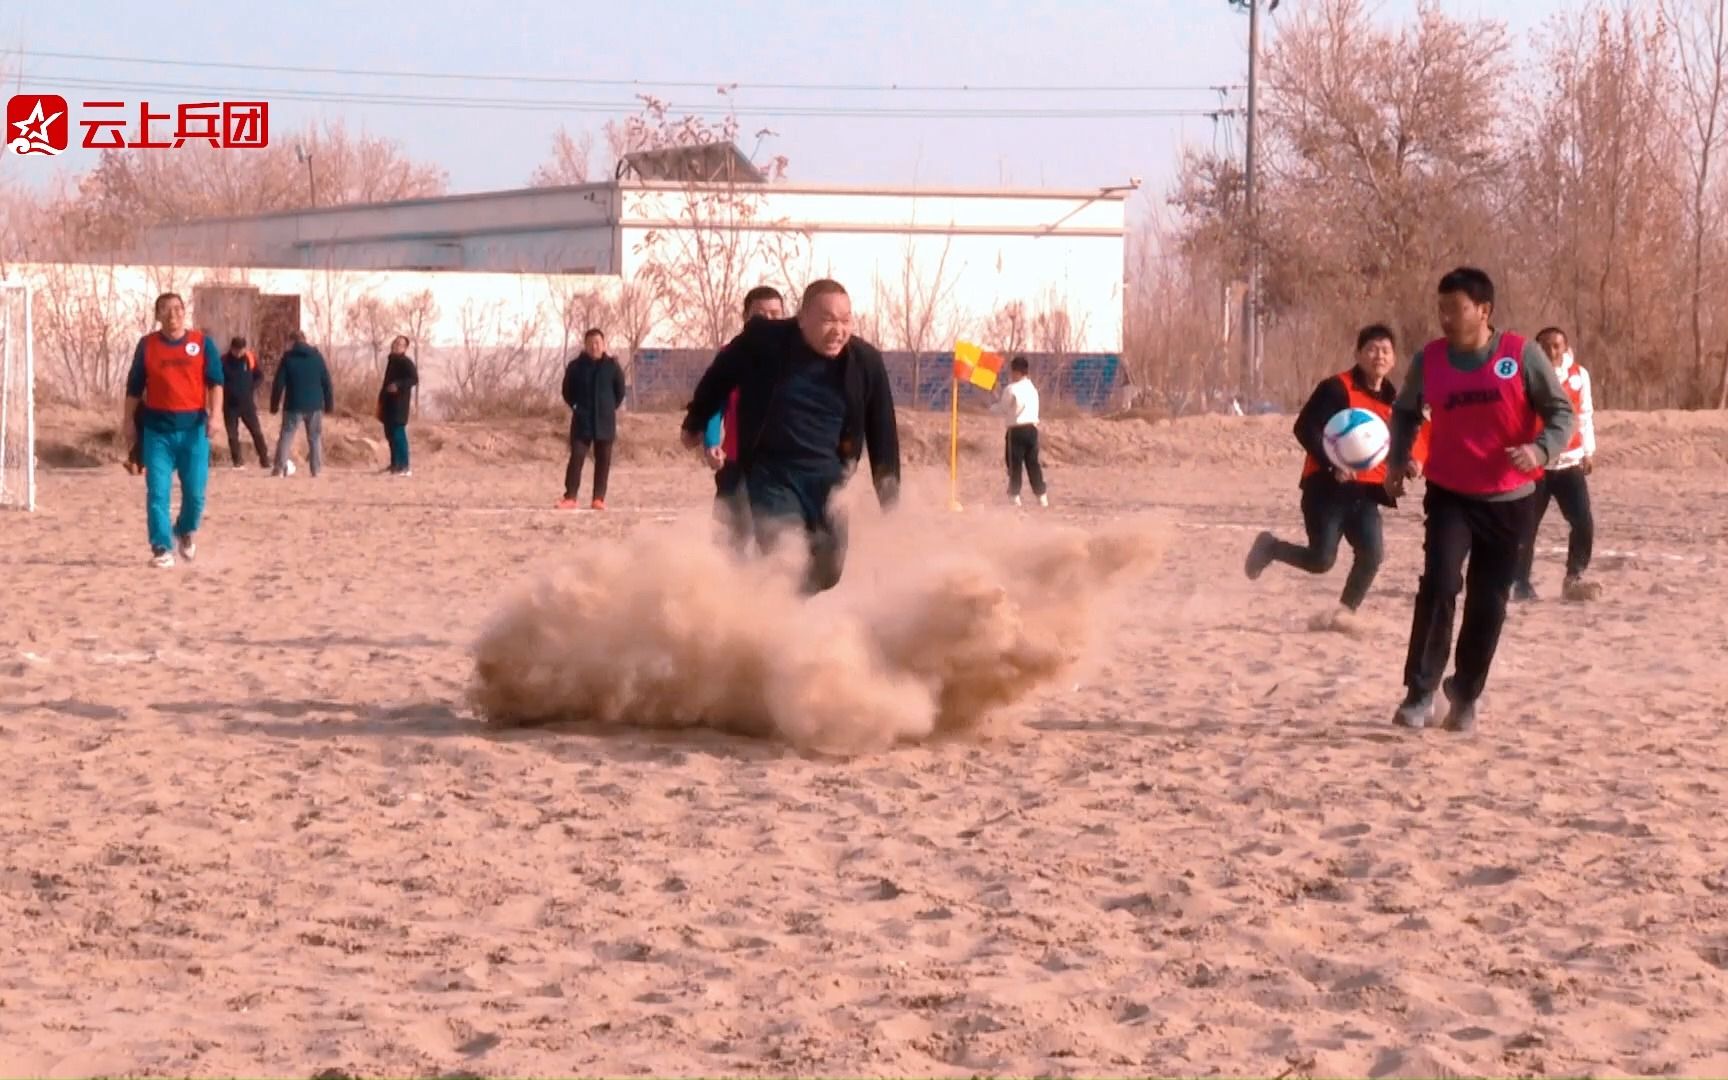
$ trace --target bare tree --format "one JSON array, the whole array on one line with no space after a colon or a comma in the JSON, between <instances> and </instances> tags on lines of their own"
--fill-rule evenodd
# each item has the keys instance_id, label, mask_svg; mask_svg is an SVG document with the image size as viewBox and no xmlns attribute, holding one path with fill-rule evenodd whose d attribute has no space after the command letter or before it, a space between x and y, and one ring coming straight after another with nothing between
<instances>
[{"instance_id":1,"label":"bare tree","mask_svg":"<svg viewBox=\"0 0 1728 1080\"><path fill-rule=\"evenodd\" d=\"M388 345L398 332L397 308L369 293L351 301L345 310L343 324L348 340L358 347L374 369L381 371Z\"/></svg>"},{"instance_id":2,"label":"bare tree","mask_svg":"<svg viewBox=\"0 0 1728 1080\"><path fill-rule=\"evenodd\" d=\"M1655 12L1595 7L1555 19L1536 46L1549 60L1548 77L1516 104L1504 201L1495 208L1511 242L1532 257L1507 261L1509 288L1550 321L1562 322L1579 353L1591 359L1599 403L1639 406L1686 396L1692 381L1673 358L1677 345L1672 329L1685 325L1690 274L1685 270L1690 228L1682 200L1673 197L1683 177L1681 135L1666 119L1675 88L1672 72L1672 34Z\"/></svg>"},{"instance_id":3,"label":"bare tree","mask_svg":"<svg viewBox=\"0 0 1728 1080\"><path fill-rule=\"evenodd\" d=\"M717 176L695 175L654 193L666 224L646 231L637 249L644 257L643 276L651 278L682 341L715 350L736 334L741 324L741 295L780 267L796 265L806 242L781 219L767 219L766 188L726 167ZM614 153L620 156L642 150L736 143L741 129L735 113L713 126L695 116L673 117L666 102L645 95L643 112L620 125L608 125L607 134ZM761 171L770 181L784 176L786 158L774 157Z\"/></svg>"},{"instance_id":4,"label":"bare tree","mask_svg":"<svg viewBox=\"0 0 1728 1080\"><path fill-rule=\"evenodd\" d=\"M401 298L392 305L392 311L398 333L408 337L412 346L416 348L424 347L427 330L437 322L439 311L435 295L428 289Z\"/></svg>"},{"instance_id":5,"label":"bare tree","mask_svg":"<svg viewBox=\"0 0 1728 1080\"><path fill-rule=\"evenodd\" d=\"M550 157L535 169L529 180L530 187L548 187L585 184L589 179L589 164L593 149L593 135L586 131L573 136L565 126L560 124L553 137Z\"/></svg>"},{"instance_id":6,"label":"bare tree","mask_svg":"<svg viewBox=\"0 0 1728 1080\"><path fill-rule=\"evenodd\" d=\"M570 359L580 348L582 336L589 327L598 327L605 331L613 320L614 309L610 300L604 293L597 291L591 280L569 274L547 273L543 279L556 314L559 336L557 350L564 359Z\"/></svg>"},{"instance_id":7,"label":"bare tree","mask_svg":"<svg viewBox=\"0 0 1728 1080\"><path fill-rule=\"evenodd\" d=\"M151 316L142 310L149 301L121 293L113 262L47 263L35 294L35 335L39 352L38 379L49 395L74 404L101 405L120 399L137 339L151 329Z\"/></svg>"},{"instance_id":8,"label":"bare tree","mask_svg":"<svg viewBox=\"0 0 1728 1080\"><path fill-rule=\"evenodd\" d=\"M1710 393L1706 363L1704 309L1707 301L1706 248L1714 232L1713 182L1717 154L1728 134L1728 117L1723 116L1728 100L1728 0L1660 0L1659 8L1664 22L1676 28L1676 53L1684 111L1675 116L1687 142L1690 183L1687 198L1691 279L1689 301L1693 390L1690 403L1703 403Z\"/></svg>"},{"instance_id":9,"label":"bare tree","mask_svg":"<svg viewBox=\"0 0 1728 1080\"><path fill-rule=\"evenodd\" d=\"M1171 247L1154 222L1146 224L1134 243L1124 310L1123 375L1129 388L1127 405L1168 415L1181 415L1204 409L1209 397L1233 385L1237 372L1226 344L1225 329L1234 312L1240 310L1222 284L1226 277L1216 266Z\"/></svg>"},{"instance_id":10,"label":"bare tree","mask_svg":"<svg viewBox=\"0 0 1728 1080\"><path fill-rule=\"evenodd\" d=\"M1266 313L1267 388L1290 398L1306 390L1307 374L1290 360L1335 352L1367 312L1416 338L1429 326L1435 268L1478 257L1494 238L1485 224L1504 173L1499 102L1512 70L1508 39L1501 23L1453 19L1423 2L1413 24L1385 29L1376 24L1365 0L1314 0L1289 13L1266 60L1269 91L1264 112L1263 195L1258 204ZM1180 249L1228 286L1245 275L1246 236L1241 205L1242 169L1220 154L1192 154L1184 162L1175 201L1182 212Z\"/></svg>"},{"instance_id":11,"label":"bare tree","mask_svg":"<svg viewBox=\"0 0 1728 1080\"><path fill-rule=\"evenodd\" d=\"M617 329L624 339L628 352L625 362L626 381L633 384L637 355L658 324L664 299L658 281L652 277L637 276L623 282L619 287L614 306Z\"/></svg>"},{"instance_id":12,"label":"bare tree","mask_svg":"<svg viewBox=\"0 0 1728 1080\"><path fill-rule=\"evenodd\" d=\"M442 194L447 182L442 169L410 161L396 142L372 135L351 136L340 122L329 122L297 131L273 132L270 147L238 153L192 142L172 153L141 153L130 150L103 150L93 168L79 180L77 193L62 201L57 212L79 220L78 232L89 250L128 249L145 227L210 217L295 209L313 205L311 168L315 173L318 206L378 202ZM297 148L310 154L310 166L301 161Z\"/></svg>"},{"instance_id":13,"label":"bare tree","mask_svg":"<svg viewBox=\"0 0 1728 1080\"><path fill-rule=\"evenodd\" d=\"M940 249L933 260L922 258L917 238L909 234L905 239L899 270L892 279L877 281L877 310L892 345L912 354L914 388L921 393L923 364L926 355L950 348L962 317L953 299L962 267L950 265L952 233L945 235Z\"/></svg>"},{"instance_id":14,"label":"bare tree","mask_svg":"<svg viewBox=\"0 0 1728 1080\"><path fill-rule=\"evenodd\" d=\"M459 344L453 351L448 371L448 388L437 395L446 416L462 420L545 415L556 389L547 357L550 351L542 348L543 316L538 306L513 316L504 304L468 301L458 315Z\"/></svg>"},{"instance_id":15,"label":"bare tree","mask_svg":"<svg viewBox=\"0 0 1728 1080\"><path fill-rule=\"evenodd\" d=\"M303 310L307 320L309 343L319 349L326 361L335 393L337 409L350 415L370 415L373 403L372 371L360 349L355 347L350 337L348 314L355 297L355 281L327 260L324 266L311 273L308 290L303 294Z\"/></svg>"},{"instance_id":16,"label":"bare tree","mask_svg":"<svg viewBox=\"0 0 1728 1080\"><path fill-rule=\"evenodd\" d=\"M1053 285L1045 289L1032 323L1032 337L1039 351L1051 354L1059 361L1065 361L1078 353L1085 338L1088 320L1083 316L1076 318L1071 312L1068 298Z\"/></svg>"},{"instance_id":17,"label":"bare tree","mask_svg":"<svg viewBox=\"0 0 1728 1080\"><path fill-rule=\"evenodd\" d=\"M1019 300L1012 300L1000 304L984 323L981 334L987 347L1006 354L1020 353L1025 350L1030 339L1031 321L1025 303Z\"/></svg>"}]
</instances>

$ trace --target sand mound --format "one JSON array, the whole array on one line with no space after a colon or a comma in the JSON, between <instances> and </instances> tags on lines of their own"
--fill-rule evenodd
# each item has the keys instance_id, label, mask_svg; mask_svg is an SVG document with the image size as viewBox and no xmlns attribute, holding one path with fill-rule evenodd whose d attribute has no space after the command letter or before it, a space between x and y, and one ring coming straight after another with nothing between
<instances>
[{"instance_id":1,"label":"sand mound","mask_svg":"<svg viewBox=\"0 0 1728 1080\"><path fill-rule=\"evenodd\" d=\"M785 741L818 752L856 753L970 728L1071 667L1083 653L1104 585L1155 564L1163 546L1161 528L1143 522L1099 534L1025 527L987 555L955 546L950 523L899 517L853 542L880 546L855 561L841 590L807 601L796 594L796 557L741 563L695 529L669 530L629 544L615 542L586 550L580 567L554 572L509 602L477 643L473 705L488 722L505 726L567 720L666 728L705 727Z\"/></svg>"}]
</instances>

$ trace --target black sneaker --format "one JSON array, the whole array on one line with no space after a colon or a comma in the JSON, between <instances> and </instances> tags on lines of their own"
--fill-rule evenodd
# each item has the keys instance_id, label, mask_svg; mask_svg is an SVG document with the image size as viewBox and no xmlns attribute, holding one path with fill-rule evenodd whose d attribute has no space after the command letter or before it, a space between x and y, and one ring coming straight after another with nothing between
<instances>
[{"instance_id":1,"label":"black sneaker","mask_svg":"<svg viewBox=\"0 0 1728 1080\"><path fill-rule=\"evenodd\" d=\"M1538 596L1532 585L1528 582L1519 582L1514 584L1511 596L1513 602L1521 603L1538 601Z\"/></svg>"},{"instance_id":2,"label":"black sneaker","mask_svg":"<svg viewBox=\"0 0 1728 1080\"><path fill-rule=\"evenodd\" d=\"M1443 723L1444 730L1457 733L1466 733L1473 730L1476 720L1476 704L1474 700L1464 701L1457 697L1455 678L1449 677L1443 681L1442 691L1451 705Z\"/></svg>"},{"instance_id":3,"label":"black sneaker","mask_svg":"<svg viewBox=\"0 0 1728 1080\"><path fill-rule=\"evenodd\" d=\"M1410 690L1403 703L1396 709L1393 719L1394 725L1413 730L1420 730L1426 727L1432 717L1434 709L1433 695Z\"/></svg>"},{"instance_id":4,"label":"black sneaker","mask_svg":"<svg viewBox=\"0 0 1728 1080\"><path fill-rule=\"evenodd\" d=\"M1270 532L1261 532L1254 541L1247 556L1244 567L1246 576L1251 580L1257 580L1272 561L1273 548L1277 541L1275 536Z\"/></svg>"}]
</instances>

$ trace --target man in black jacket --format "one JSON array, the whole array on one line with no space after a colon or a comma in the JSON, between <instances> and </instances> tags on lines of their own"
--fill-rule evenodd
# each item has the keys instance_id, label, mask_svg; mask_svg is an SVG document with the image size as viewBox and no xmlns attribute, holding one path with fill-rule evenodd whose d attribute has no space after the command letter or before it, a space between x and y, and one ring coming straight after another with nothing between
<instances>
[{"instance_id":1,"label":"man in black jacket","mask_svg":"<svg viewBox=\"0 0 1728 1080\"><path fill-rule=\"evenodd\" d=\"M303 424L307 431L309 447L308 459L311 476L318 477L322 470L322 417L334 411L334 392L330 373L323 355L308 343L303 332L297 329L290 334L290 346L278 365L272 387L270 410L272 414L282 411L283 417L274 463L274 475L286 476L297 428Z\"/></svg>"},{"instance_id":2,"label":"man in black jacket","mask_svg":"<svg viewBox=\"0 0 1728 1080\"><path fill-rule=\"evenodd\" d=\"M897 423L886 369L879 350L853 335L850 297L840 283L825 278L807 286L795 320L754 319L720 352L697 385L681 429L685 447L698 449L707 420L726 405L732 390L738 390L738 466L760 546L767 552L790 523L803 526L811 557L804 588L809 594L832 588L840 581L846 550L846 526L831 505L831 497L867 450L875 493L885 510L897 500L900 476Z\"/></svg>"},{"instance_id":3,"label":"man in black jacket","mask_svg":"<svg viewBox=\"0 0 1728 1080\"><path fill-rule=\"evenodd\" d=\"M226 354L222 357L225 390L223 404L223 416L233 469L243 468L239 429L242 422L251 436L260 466L270 469L270 456L257 411L256 394L259 371L257 360L243 337L234 337Z\"/></svg>"},{"instance_id":4,"label":"man in black jacket","mask_svg":"<svg viewBox=\"0 0 1728 1080\"><path fill-rule=\"evenodd\" d=\"M1397 389L1388 377L1397 360L1393 331L1379 324L1363 328L1358 335L1354 367L1320 382L1296 419L1293 433L1307 454L1301 478L1301 507L1308 540L1306 547L1284 542L1270 532L1261 532L1252 546L1244 567L1249 578L1256 580L1271 562L1278 561L1312 574L1324 574L1333 568L1341 538L1349 543L1355 555L1339 602L1346 613L1354 613L1362 604L1384 558L1381 507L1395 505L1384 489L1386 469L1383 463L1363 473L1352 473L1332 463L1326 454L1324 433L1328 421L1347 408L1362 408L1388 423Z\"/></svg>"},{"instance_id":5,"label":"man in black jacket","mask_svg":"<svg viewBox=\"0 0 1728 1080\"><path fill-rule=\"evenodd\" d=\"M410 344L408 337L399 335L392 341L378 398L377 417L383 426L390 452L390 464L387 471L390 475L406 477L411 475L409 442L407 432L411 401L418 383L417 366L407 354Z\"/></svg>"},{"instance_id":6,"label":"man in black jacket","mask_svg":"<svg viewBox=\"0 0 1728 1080\"><path fill-rule=\"evenodd\" d=\"M626 385L623 370L617 361L605 352L605 335L599 328L591 328L584 334L584 352L567 364L561 391L563 400L572 411L569 433L570 453L566 471L564 496L558 504L558 509L576 509L579 504L579 490L585 461L591 450L594 458L594 473L591 508L604 511L616 429L616 412L626 398Z\"/></svg>"}]
</instances>

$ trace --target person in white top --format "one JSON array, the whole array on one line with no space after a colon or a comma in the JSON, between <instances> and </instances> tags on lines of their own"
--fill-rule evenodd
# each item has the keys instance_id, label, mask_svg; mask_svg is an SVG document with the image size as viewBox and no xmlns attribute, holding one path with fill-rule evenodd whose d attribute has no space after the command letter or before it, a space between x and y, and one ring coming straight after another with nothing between
<instances>
[{"instance_id":1,"label":"person in white top","mask_svg":"<svg viewBox=\"0 0 1728 1080\"><path fill-rule=\"evenodd\" d=\"M1042 506L1049 506L1045 480L1039 456L1039 393L1029 377L1029 362L1024 356L1017 356L1010 363L1010 379L998 401L997 409L1006 416L1008 426L1005 439L1009 494L1015 506L1022 505L1021 495L1023 476L1029 478L1033 494Z\"/></svg>"},{"instance_id":2,"label":"person in white top","mask_svg":"<svg viewBox=\"0 0 1728 1080\"><path fill-rule=\"evenodd\" d=\"M1537 340L1555 366L1557 375L1579 421L1567 449L1551 460L1537 489L1534 525L1522 551L1512 598L1520 602L1537 599L1531 580L1537 534L1550 502L1557 502L1570 530L1565 577L1562 588L1563 598L1573 601L1591 600L1600 596L1600 586L1583 578L1592 556L1594 527L1587 477L1593 472L1596 443L1593 420L1592 385L1588 371L1576 361L1564 331L1553 326L1539 332Z\"/></svg>"}]
</instances>

